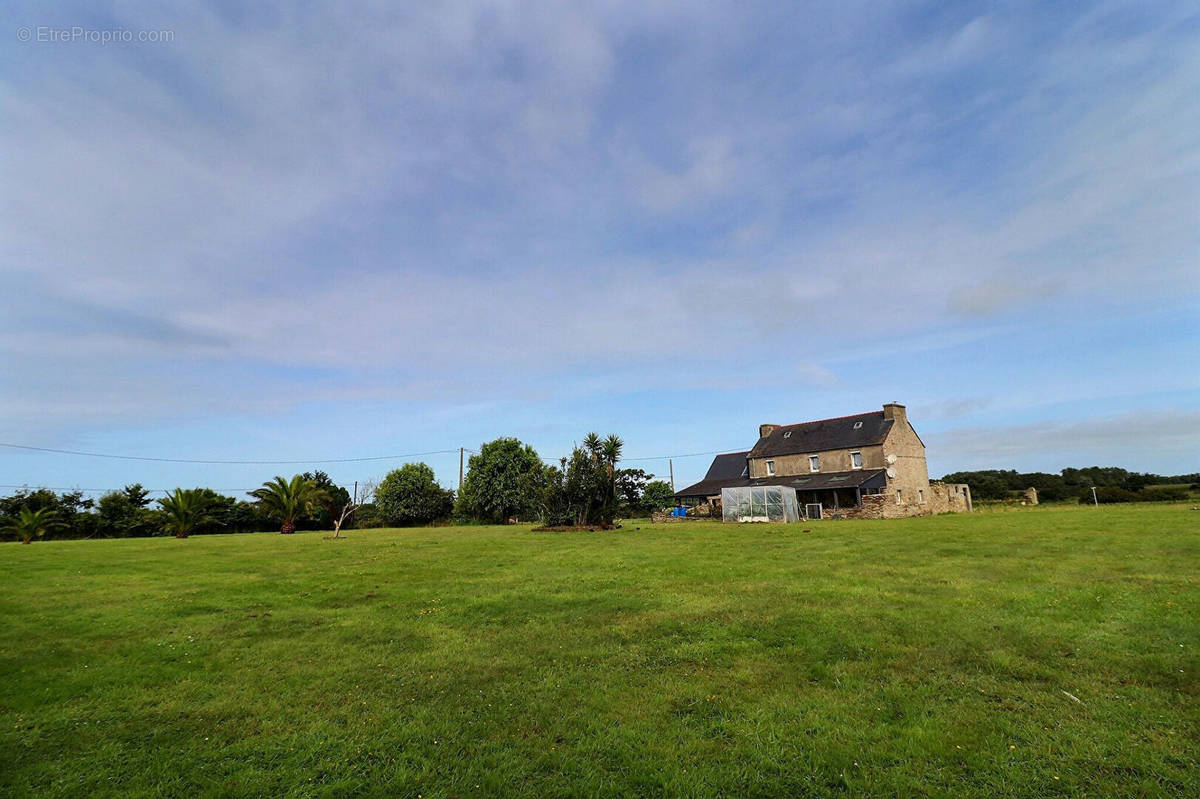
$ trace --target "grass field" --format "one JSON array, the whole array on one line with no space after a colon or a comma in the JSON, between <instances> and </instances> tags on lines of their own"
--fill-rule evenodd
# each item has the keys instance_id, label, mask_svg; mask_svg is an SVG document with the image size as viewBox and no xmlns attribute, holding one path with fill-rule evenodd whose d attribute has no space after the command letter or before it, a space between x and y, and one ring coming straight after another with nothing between
<instances>
[{"instance_id":1,"label":"grass field","mask_svg":"<svg viewBox=\"0 0 1200 799\"><path fill-rule=\"evenodd\" d=\"M876 522L821 522L797 525L639 524L611 533L549 534L510 527L351 531L344 542L309 533L1 545L0 796L659 796L951 795L956 796L1200 796L1200 514L1182 506L1024 508L1016 512Z\"/></svg>"}]
</instances>

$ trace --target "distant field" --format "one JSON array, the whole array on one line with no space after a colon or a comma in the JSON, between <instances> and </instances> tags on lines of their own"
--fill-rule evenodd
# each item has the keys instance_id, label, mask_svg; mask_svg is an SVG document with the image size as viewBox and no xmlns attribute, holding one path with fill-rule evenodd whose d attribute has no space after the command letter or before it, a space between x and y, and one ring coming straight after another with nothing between
<instances>
[{"instance_id":1,"label":"distant field","mask_svg":"<svg viewBox=\"0 0 1200 799\"><path fill-rule=\"evenodd\" d=\"M340 543L315 534L0 544L0 796L657 796L947 795L952 796L1200 796L1200 514L1183 505L1025 508L1012 512L875 522L821 522L795 525L637 524L612 533L550 534L512 526L353 531Z\"/></svg>"}]
</instances>

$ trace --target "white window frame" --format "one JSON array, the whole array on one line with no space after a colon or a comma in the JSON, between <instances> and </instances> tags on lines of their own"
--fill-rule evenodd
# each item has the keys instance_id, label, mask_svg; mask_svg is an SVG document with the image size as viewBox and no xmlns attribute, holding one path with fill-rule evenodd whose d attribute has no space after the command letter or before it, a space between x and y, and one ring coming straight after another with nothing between
<instances>
[{"instance_id":1,"label":"white window frame","mask_svg":"<svg viewBox=\"0 0 1200 799\"><path fill-rule=\"evenodd\" d=\"M765 460L765 465L767 476L774 476L776 472L775 469L775 464L774 460Z\"/></svg>"},{"instance_id":2,"label":"white window frame","mask_svg":"<svg viewBox=\"0 0 1200 799\"><path fill-rule=\"evenodd\" d=\"M925 500L924 489L918 489L918 496L920 504L924 504Z\"/></svg>"},{"instance_id":3,"label":"white window frame","mask_svg":"<svg viewBox=\"0 0 1200 799\"><path fill-rule=\"evenodd\" d=\"M850 453L851 465L852 469L862 469L862 455L861 451L851 451ZM857 464L855 462L857 456Z\"/></svg>"},{"instance_id":4,"label":"white window frame","mask_svg":"<svg viewBox=\"0 0 1200 799\"><path fill-rule=\"evenodd\" d=\"M820 471L820 455L810 455L809 457L810 472L816 473Z\"/></svg>"},{"instance_id":5,"label":"white window frame","mask_svg":"<svg viewBox=\"0 0 1200 799\"><path fill-rule=\"evenodd\" d=\"M898 488L897 487L896 492L897 505L902 505L902 489Z\"/></svg>"}]
</instances>

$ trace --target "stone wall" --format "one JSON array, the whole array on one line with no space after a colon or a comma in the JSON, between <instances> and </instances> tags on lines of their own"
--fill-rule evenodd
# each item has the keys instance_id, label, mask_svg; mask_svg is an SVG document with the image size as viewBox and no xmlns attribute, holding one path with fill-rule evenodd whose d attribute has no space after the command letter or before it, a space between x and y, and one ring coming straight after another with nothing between
<instances>
[{"instance_id":1,"label":"stone wall","mask_svg":"<svg viewBox=\"0 0 1200 799\"><path fill-rule=\"evenodd\" d=\"M898 504L894 494L863 495L860 508L844 508L839 510L825 509L825 518L837 516L844 519L886 519L925 516L951 512L971 512L973 508L969 487L964 484L950 484L934 481L929 483L924 503L917 502Z\"/></svg>"},{"instance_id":2,"label":"stone wall","mask_svg":"<svg viewBox=\"0 0 1200 799\"><path fill-rule=\"evenodd\" d=\"M965 484L948 484L938 481L930 481L930 514L971 512L973 509L969 486Z\"/></svg>"},{"instance_id":3,"label":"stone wall","mask_svg":"<svg viewBox=\"0 0 1200 799\"><path fill-rule=\"evenodd\" d=\"M771 457L755 458L749 460L749 476L753 478L768 478L766 463L769 459L775 463L775 476L812 475L809 459L810 455L817 455L820 459L818 472L839 472L855 470L851 457L851 452L860 452L862 456L862 469L879 469L885 467L883 446L878 445L849 449L817 451L793 455L780 455Z\"/></svg>"},{"instance_id":4,"label":"stone wall","mask_svg":"<svg viewBox=\"0 0 1200 799\"><path fill-rule=\"evenodd\" d=\"M902 406L893 406L896 410L894 423L883 444L884 457L894 456L894 463L888 464L896 476L888 478L884 495L889 497L895 509L887 511L887 518L926 515L924 507L932 501L924 446L904 414Z\"/></svg>"}]
</instances>

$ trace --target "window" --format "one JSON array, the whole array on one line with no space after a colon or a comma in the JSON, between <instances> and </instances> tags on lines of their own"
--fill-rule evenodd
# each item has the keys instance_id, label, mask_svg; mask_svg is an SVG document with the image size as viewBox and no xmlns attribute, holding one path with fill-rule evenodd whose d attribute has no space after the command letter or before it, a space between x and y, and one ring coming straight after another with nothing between
<instances>
[{"instance_id":1,"label":"window","mask_svg":"<svg viewBox=\"0 0 1200 799\"><path fill-rule=\"evenodd\" d=\"M819 456L814 455L809 457L810 465L810 471L815 472L819 471L820 466L819 461Z\"/></svg>"},{"instance_id":2,"label":"window","mask_svg":"<svg viewBox=\"0 0 1200 799\"><path fill-rule=\"evenodd\" d=\"M924 492L921 488L918 491L919 498L919 502L923 504L925 501Z\"/></svg>"},{"instance_id":3,"label":"window","mask_svg":"<svg viewBox=\"0 0 1200 799\"><path fill-rule=\"evenodd\" d=\"M856 429L861 429L863 425L863 421L856 421L853 426L853 429L858 430Z\"/></svg>"},{"instance_id":4,"label":"window","mask_svg":"<svg viewBox=\"0 0 1200 799\"><path fill-rule=\"evenodd\" d=\"M850 453L852 468L855 469L862 469L862 457L861 452L856 451Z\"/></svg>"},{"instance_id":5,"label":"window","mask_svg":"<svg viewBox=\"0 0 1200 799\"><path fill-rule=\"evenodd\" d=\"M792 431L786 431L783 436L783 438L790 438Z\"/></svg>"},{"instance_id":6,"label":"window","mask_svg":"<svg viewBox=\"0 0 1200 799\"><path fill-rule=\"evenodd\" d=\"M897 505L902 504L902 490L897 488L896 493Z\"/></svg>"},{"instance_id":7,"label":"window","mask_svg":"<svg viewBox=\"0 0 1200 799\"><path fill-rule=\"evenodd\" d=\"M772 459L765 462L767 474L769 476L773 476L775 473L775 463Z\"/></svg>"}]
</instances>

